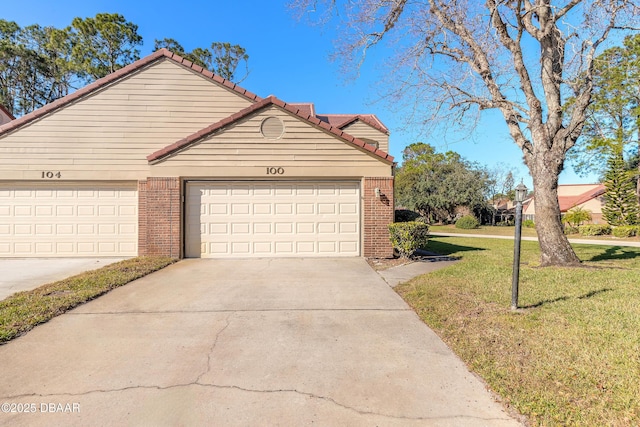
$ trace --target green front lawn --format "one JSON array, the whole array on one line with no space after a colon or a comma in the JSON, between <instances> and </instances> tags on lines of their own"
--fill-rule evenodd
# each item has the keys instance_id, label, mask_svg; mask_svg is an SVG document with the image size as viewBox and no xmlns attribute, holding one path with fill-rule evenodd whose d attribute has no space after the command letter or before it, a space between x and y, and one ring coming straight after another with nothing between
<instances>
[{"instance_id":1,"label":"green front lawn","mask_svg":"<svg viewBox=\"0 0 640 427\"><path fill-rule=\"evenodd\" d=\"M0 344L8 341L31 330L36 326L81 304L97 297L109 291L160 269L176 261L175 259L162 257L139 257L111 264L96 270L86 272L60 281L45 285L33 290L20 292L10 296L4 300L0 301Z\"/></svg>"},{"instance_id":2,"label":"green front lawn","mask_svg":"<svg viewBox=\"0 0 640 427\"><path fill-rule=\"evenodd\" d=\"M515 226L492 226L484 225L474 229L464 229L456 228L454 224L447 225L429 225L429 232L455 233L458 234L479 234L484 235L507 236L514 236L515 230ZM526 228L522 227L522 236L531 237L538 237L534 228Z\"/></svg>"},{"instance_id":3,"label":"green front lawn","mask_svg":"<svg viewBox=\"0 0 640 427\"><path fill-rule=\"evenodd\" d=\"M495 239L451 237L432 237L427 249L440 254L461 257L461 261L448 268L417 278L396 288L399 293L454 351L502 397L505 403L528 417L533 425L630 426L640 425L640 278L640 248L575 245L576 252L585 263L585 268L538 268L539 250L536 242L522 241L522 262L520 284L520 311L510 311L513 242Z\"/></svg>"},{"instance_id":4,"label":"green front lawn","mask_svg":"<svg viewBox=\"0 0 640 427\"><path fill-rule=\"evenodd\" d=\"M515 233L515 227L511 226L495 226L485 225L481 226L476 229L461 229L457 228L452 224L448 225L430 225L429 228L430 232L437 233L439 232L444 233L471 234L501 236L509 236L513 237ZM640 240L640 236L625 238L618 238L610 235L596 236L583 236L579 234L573 234L566 237L573 239L607 240L634 241L636 242ZM522 227L522 237L538 237L534 228L528 228Z\"/></svg>"}]
</instances>

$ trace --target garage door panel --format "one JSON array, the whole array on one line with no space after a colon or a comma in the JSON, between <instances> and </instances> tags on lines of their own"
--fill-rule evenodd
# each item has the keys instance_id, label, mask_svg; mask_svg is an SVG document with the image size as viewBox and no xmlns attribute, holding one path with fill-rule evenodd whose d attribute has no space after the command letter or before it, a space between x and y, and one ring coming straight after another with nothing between
<instances>
[{"instance_id":1,"label":"garage door panel","mask_svg":"<svg viewBox=\"0 0 640 427\"><path fill-rule=\"evenodd\" d=\"M36 224L35 227L35 231L37 235L53 235L53 232L54 228L53 224Z\"/></svg>"},{"instance_id":2,"label":"garage door panel","mask_svg":"<svg viewBox=\"0 0 640 427\"><path fill-rule=\"evenodd\" d=\"M298 234L313 234L315 231L315 223L300 223L300 222L296 224L296 230Z\"/></svg>"},{"instance_id":3,"label":"garage door panel","mask_svg":"<svg viewBox=\"0 0 640 427\"><path fill-rule=\"evenodd\" d=\"M339 224L339 228L340 234L354 234L358 233L358 224L354 222L348 222L350 223L342 222Z\"/></svg>"},{"instance_id":4,"label":"garage door panel","mask_svg":"<svg viewBox=\"0 0 640 427\"><path fill-rule=\"evenodd\" d=\"M271 234L272 232L272 224L270 223L254 223L253 226L253 233L258 235L261 234Z\"/></svg>"},{"instance_id":5,"label":"garage door panel","mask_svg":"<svg viewBox=\"0 0 640 427\"><path fill-rule=\"evenodd\" d=\"M213 242L208 245L209 249L208 253L209 253L213 255L226 255L230 254L229 249L229 244L225 242ZM204 251L207 248L203 248ZM205 253L207 252L202 252Z\"/></svg>"},{"instance_id":6,"label":"garage door panel","mask_svg":"<svg viewBox=\"0 0 640 427\"><path fill-rule=\"evenodd\" d=\"M269 203L254 203L253 206L253 211L254 215L271 215L272 213L272 205Z\"/></svg>"},{"instance_id":7,"label":"garage door panel","mask_svg":"<svg viewBox=\"0 0 640 427\"><path fill-rule=\"evenodd\" d=\"M315 251L315 242L312 241L308 242L301 241L297 242L296 243L296 252L300 254L313 254Z\"/></svg>"},{"instance_id":8,"label":"garage door panel","mask_svg":"<svg viewBox=\"0 0 640 427\"><path fill-rule=\"evenodd\" d=\"M51 243L36 243L35 249L36 253L41 254L44 256L50 256L55 254L54 247L55 246Z\"/></svg>"},{"instance_id":9,"label":"garage door panel","mask_svg":"<svg viewBox=\"0 0 640 427\"><path fill-rule=\"evenodd\" d=\"M0 197L2 205L0 209L0 234L5 241L0 247L0 256L6 257L77 256L137 256L137 210L138 206L137 191L134 184L82 184L78 183L52 184L8 184L1 184Z\"/></svg>"},{"instance_id":10,"label":"garage door panel","mask_svg":"<svg viewBox=\"0 0 640 427\"><path fill-rule=\"evenodd\" d=\"M254 242L253 245L253 252L257 255L262 255L267 256L272 254L273 253L272 248L272 243L270 242Z\"/></svg>"},{"instance_id":11,"label":"garage door panel","mask_svg":"<svg viewBox=\"0 0 640 427\"><path fill-rule=\"evenodd\" d=\"M341 252L352 252L356 250L357 249L355 244L353 243L355 242L339 242Z\"/></svg>"},{"instance_id":12,"label":"garage door panel","mask_svg":"<svg viewBox=\"0 0 640 427\"><path fill-rule=\"evenodd\" d=\"M328 242L318 242L318 251L323 254L335 254L336 252L336 243L332 241Z\"/></svg>"},{"instance_id":13,"label":"garage door panel","mask_svg":"<svg viewBox=\"0 0 640 427\"><path fill-rule=\"evenodd\" d=\"M241 257L264 256L358 256L360 252L360 219L359 182L311 182L293 183L271 182L250 183L226 182L192 182L187 184L186 207L186 257Z\"/></svg>"}]
</instances>

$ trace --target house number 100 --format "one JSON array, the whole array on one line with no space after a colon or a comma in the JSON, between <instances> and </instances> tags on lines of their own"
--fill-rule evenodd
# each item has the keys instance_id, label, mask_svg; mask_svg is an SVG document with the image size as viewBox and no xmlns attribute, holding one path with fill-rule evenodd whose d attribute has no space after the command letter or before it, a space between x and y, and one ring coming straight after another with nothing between
<instances>
[{"instance_id":1,"label":"house number 100","mask_svg":"<svg viewBox=\"0 0 640 427\"><path fill-rule=\"evenodd\" d=\"M267 167L266 170L266 174L269 175L281 175L285 173L284 168L280 167Z\"/></svg>"}]
</instances>

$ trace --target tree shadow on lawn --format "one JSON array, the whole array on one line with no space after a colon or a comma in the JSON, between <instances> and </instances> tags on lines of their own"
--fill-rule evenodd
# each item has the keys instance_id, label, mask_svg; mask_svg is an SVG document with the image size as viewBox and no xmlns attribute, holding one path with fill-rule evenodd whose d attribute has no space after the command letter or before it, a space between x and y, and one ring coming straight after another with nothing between
<instances>
[{"instance_id":1,"label":"tree shadow on lawn","mask_svg":"<svg viewBox=\"0 0 640 427\"><path fill-rule=\"evenodd\" d=\"M608 247L601 253L596 255L585 261L593 261L591 262L610 260L623 260L632 259L640 257L640 249L633 247L612 246L614 247Z\"/></svg>"},{"instance_id":2,"label":"tree shadow on lawn","mask_svg":"<svg viewBox=\"0 0 640 427\"><path fill-rule=\"evenodd\" d=\"M438 236L438 240L429 240L425 249L426 251L440 255L445 256L460 252L475 251L485 251L485 248L477 247L462 246L448 243L444 241L448 238L444 236Z\"/></svg>"},{"instance_id":3,"label":"tree shadow on lawn","mask_svg":"<svg viewBox=\"0 0 640 427\"><path fill-rule=\"evenodd\" d=\"M574 297L564 296L552 299L543 300L536 303L524 306L520 306L521 309L531 309L540 307L544 305L567 300L572 299L582 300L591 298L600 294L608 292L614 290L611 288L605 288L597 290L591 291L583 295Z\"/></svg>"}]
</instances>

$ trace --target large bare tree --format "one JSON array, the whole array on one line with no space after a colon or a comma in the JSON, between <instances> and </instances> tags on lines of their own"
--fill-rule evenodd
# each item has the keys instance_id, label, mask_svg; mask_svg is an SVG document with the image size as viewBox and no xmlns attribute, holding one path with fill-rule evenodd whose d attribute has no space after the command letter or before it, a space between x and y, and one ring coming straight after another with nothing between
<instances>
[{"instance_id":1,"label":"large bare tree","mask_svg":"<svg viewBox=\"0 0 640 427\"><path fill-rule=\"evenodd\" d=\"M538 233L542 265L574 265L580 262L562 231L557 193L558 177L564 166L566 154L574 145L582 130L593 87L593 59L617 32L635 30L640 8L636 0L452 0L293 0L292 7L299 13L325 25L338 19L340 23L336 55L355 69L361 64L369 50L384 40L391 44L396 54L391 60L393 76L386 81L398 99L410 100L425 108L420 120L425 122L433 117L461 123L475 119L481 110L496 109L502 113L510 135L520 149L533 179L536 204L536 229ZM565 108L568 99L572 99L571 108Z\"/></svg>"}]
</instances>

